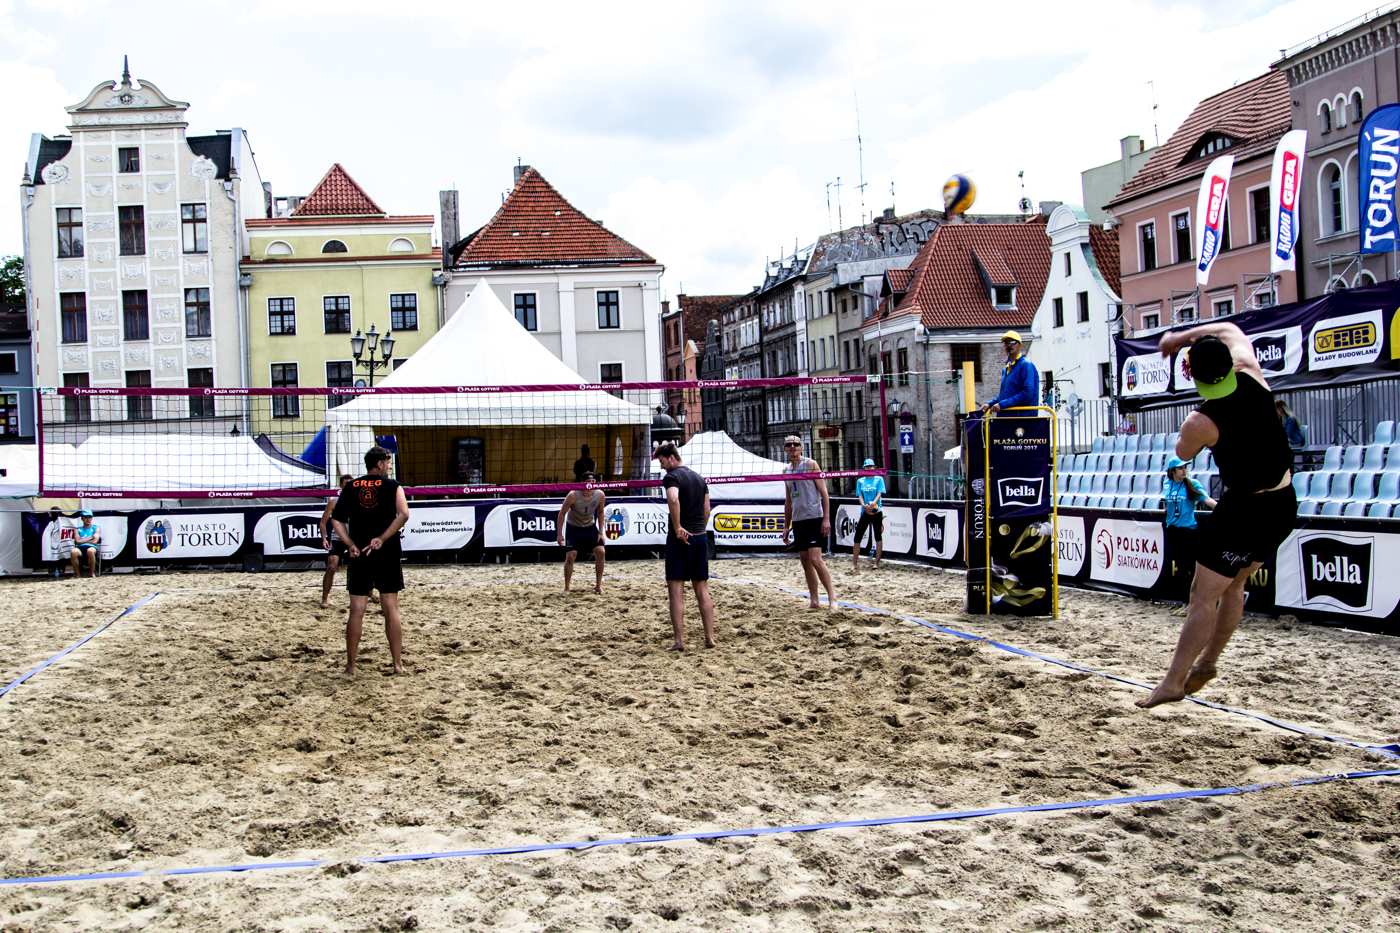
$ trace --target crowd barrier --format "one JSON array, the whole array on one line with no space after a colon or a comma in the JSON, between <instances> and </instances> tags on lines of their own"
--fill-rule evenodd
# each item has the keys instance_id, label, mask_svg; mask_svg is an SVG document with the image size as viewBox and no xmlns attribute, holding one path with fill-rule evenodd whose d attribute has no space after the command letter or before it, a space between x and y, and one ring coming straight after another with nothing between
<instances>
[{"instance_id":1,"label":"crowd barrier","mask_svg":"<svg viewBox=\"0 0 1400 933\"><path fill-rule=\"evenodd\" d=\"M1400 636L1400 574L1379 572L1400 565L1400 531L1393 522L1299 515L1292 535L1249 580L1247 611L1269 615L1290 612L1301 619ZM108 568L157 568L190 564L258 568L263 562L312 561L324 558L319 531L320 508L235 507L98 513L94 519L102 528L101 557ZM1066 508L1056 515L1059 583L1153 600L1181 600L1185 595L1184 574L1173 563L1159 513L1126 510ZM415 501L402 540L408 562L482 561L508 554L517 559L561 560L555 525L560 500ZM884 555L953 569L965 568L963 502L889 499L885 501ZM783 506L780 502L719 501L713 505L710 527L717 553L782 550ZM623 497L609 500L605 508L604 539L616 557L647 556L663 548L668 518L665 503L655 498ZM23 514L22 543L25 566L40 571L65 561L75 519L32 512ZM833 498L832 549L848 555L860 509L855 499Z\"/></svg>"}]
</instances>

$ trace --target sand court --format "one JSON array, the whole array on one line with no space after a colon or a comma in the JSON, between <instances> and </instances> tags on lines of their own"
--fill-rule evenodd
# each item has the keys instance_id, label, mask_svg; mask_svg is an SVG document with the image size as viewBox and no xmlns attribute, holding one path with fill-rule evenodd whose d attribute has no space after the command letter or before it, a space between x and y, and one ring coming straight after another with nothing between
<instances>
[{"instance_id":1,"label":"sand court","mask_svg":"<svg viewBox=\"0 0 1400 933\"><path fill-rule=\"evenodd\" d=\"M342 678L344 590L322 611L311 574L197 574L5 583L0 662L7 683L158 588L162 595L2 698L0 875L8 878L320 860L318 868L0 887L0 927L221 930L506 929L908 929L936 922L947 929L1091 929L1111 915L1122 928L1377 929L1400 921L1400 793L1393 778L1271 789L1246 795L795 834L371 865L367 857L878 818L1278 782L1396 766L1380 755L1194 704L1136 711L1137 689L865 611L806 612L806 600L772 587L803 588L795 559L716 562L716 649L701 649L693 600L688 601L689 651L673 655L660 565L612 563L603 596L579 592L564 600L552 566L408 567L402 602L407 677L390 677L379 613L370 605L357 679ZM1392 743L1400 732L1393 639L1247 617L1204 697L1370 746ZM1005 620L962 615L960 575L892 565L878 573L836 573L838 596L1148 683L1166 662L1178 627L1163 608L1096 593L1066 592L1061 620Z\"/></svg>"}]
</instances>

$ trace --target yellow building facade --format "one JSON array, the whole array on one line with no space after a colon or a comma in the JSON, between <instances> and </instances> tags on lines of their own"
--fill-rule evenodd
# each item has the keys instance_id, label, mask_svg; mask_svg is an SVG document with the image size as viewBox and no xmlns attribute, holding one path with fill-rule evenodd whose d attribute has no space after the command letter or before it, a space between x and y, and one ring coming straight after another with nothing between
<instances>
[{"instance_id":1,"label":"yellow building facade","mask_svg":"<svg viewBox=\"0 0 1400 933\"><path fill-rule=\"evenodd\" d=\"M247 288L251 387L349 387L375 384L433 337L443 319L440 290L433 280L441 265L441 252L432 245L433 215L391 216L384 212L337 163L305 199L274 202L274 217L247 221L249 248L240 268L251 280ZM324 408L340 401L334 396L284 396L251 400L252 426L290 453L298 454L324 424ZM357 334L366 337L360 360L354 356L352 340ZM392 356L384 360L385 335L392 335ZM364 363L372 358L378 366L372 371Z\"/></svg>"}]
</instances>

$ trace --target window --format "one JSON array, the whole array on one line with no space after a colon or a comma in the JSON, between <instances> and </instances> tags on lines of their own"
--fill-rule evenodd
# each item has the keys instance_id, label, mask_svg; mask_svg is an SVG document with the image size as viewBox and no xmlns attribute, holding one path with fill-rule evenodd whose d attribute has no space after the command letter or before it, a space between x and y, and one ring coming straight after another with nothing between
<instances>
[{"instance_id":1,"label":"window","mask_svg":"<svg viewBox=\"0 0 1400 933\"><path fill-rule=\"evenodd\" d=\"M290 297L268 299L268 334L273 335L295 335L296 331L295 306L295 299Z\"/></svg>"},{"instance_id":2,"label":"window","mask_svg":"<svg viewBox=\"0 0 1400 933\"><path fill-rule=\"evenodd\" d=\"M1193 260L1193 254L1189 214L1184 213L1173 216L1172 221L1174 234L1175 262L1185 262Z\"/></svg>"},{"instance_id":3,"label":"window","mask_svg":"<svg viewBox=\"0 0 1400 933\"><path fill-rule=\"evenodd\" d=\"M1267 242L1270 237L1270 216L1271 204L1269 187L1263 187L1253 190L1250 194L1251 208L1253 215L1251 243Z\"/></svg>"},{"instance_id":4,"label":"window","mask_svg":"<svg viewBox=\"0 0 1400 933\"><path fill-rule=\"evenodd\" d=\"M600 363L599 368L600 382L605 383L623 383L623 364L619 362L615 363ZM619 390L610 392L610 394L622 399L622 392Z\"/></svg>"},{"instance_id":5,"label":"window","mask_svg":"<svg viewBox=\"0 0 1400 933\"><path fill-rule=\"evenodd\" d=\"M148 304L147 292L143 290L128 290L122 292L124 339L130 341L149 339Z\"/></svg>"},{"instance_id":6,"label":"window","mask_svg":"<svg viewBox=\"0 0 1400 933\"><path fill-rule=\"evenodd\" d=\"M1059 297L1052 298L1053 318L1053 327L1064 327L1064 313L1063 298Z\"/></svg>"},{"instance_id":7,"label":"window","mask_svg":"<svg viewBox=\"0 0 1400 933\"><path fill-rule=\"evenodd\" d=\"M1221 317L1228 316L1233 313L1233 299L1220 300L1213 304L1214 314L1217 317Z\"/></svg>"},{"instance_id":8,"label":"window","mask_svg":"<svg viewBox=\"0 0 1400 933\"><path fill-rule=\"evenodd\" d=\"M1178 313L1178 319L1183 322L1195 321L1196 316L1194 307L1183 307Z\"/></svg>"},{"instance_id":9,"label":"window","mask_svg":"<svg viewBox=\"0 0 1400 933\"><path fill-rule=\"evenodd\" d=\"M417 297L416 293L408 294L390 294L391 319L390 324L391 330L418 330Z\"/></svg>"},{"instance_id":10,"label":"window","mask_svg":"<svg viewBox=\"0 0 1400 933\"><path fill-rule=\"evenodd\" d=\"M1341 171L1333 166L1328 176L1329 201L1330 205L1331 234L1338 234L1344 232L1344 222Z\"/></svg>"},{"instance_id":11,"label":"window","mask_svg":"<svg viewBox=\"0 0 1400 933\"><path fill-rule=\"evenodd\" d=\"M325 364L326 372L326 387L331 388L348 388L353 387L354 383L353 361L329 361ZM327 397L327 408L336 407L350 400L351 396L341 396L333 395Z\"/></svg>"},{"instance_id":12,"label":"window","mask_svg":"<svg viewBox=\"0 0 1400 933\"><path fill-rule=\"evenodd\" d=\"M886 385L893 385L892 374L894 373L893 360L893 354L889 351L885 351L881 356L882 369L884 377L884 381Z\"/></svg>"},{"instance_id":13,"label":"window","mask_svg":"<svg viewBox=\"0 0 1400 933\"><path fill-rule=\"evenodd\" d=\"M1151 314L1144 314L1142 318L1142 325L1144 330L1152 330L1160 327L1160 317L1156 312Z\"/></svg>"},{"instance_id":14,"label":"window","mask_svg":"<svg viewBox=\"0 0 1400 933\"><path fill-rule=\"evenodd\" d=\"M189 418L202 418L215 417L215 401L213 397L207 396L189 396ZM187 384L189 388L213 388L213 368L196 368L187 370Z\"/></svg>"},{"instance_id":15,"label":"window","mask_svg":"<svg viewBox=\"0 0 1400 933\"><path fill-rule=\"evenodd\" d=\"M1202 141L1202 145L1196 150L1195 158L1204 158L1224 149L1229 148L1232 144L1232 140L1220 134L1214 134Z\"/></svg>"},{"instance_id":16,"label":"window","mask_svg":"<svg viewBox=\"0 0 1400 933\"><path fill-rule=\"evenodd\" d=\"M150 395L126 396L127 420L153 420L153 399ZM151 388L151 374L149 370L143 371L126 371L125 380L127 388Z\"/></svg>"},{"instance_id":17,"label":"window","mask_svg":"<svg viewBox=\"0 0 1400 933\"><path fill-rule=\"evenodd\" d=\"M620 328L620 320L619 295L618 291L597 291L598 325L600 329L611 329Z\"/></svg>"},{"instance_id":18,"label":"window","mask_svg":"<svg viewBox=\"0 0 1400 933\"><path fill-rule=\"evenodd\" d=\"M851 344L849 340L843 342L843 369L847 370L851 369Z\"/></svg>"},{"instance_id":19,"label":"window","mask_svg":"<svg viewBox=\"0 0 1400 933\"><path fill-rule=\"evenodd\" d=\"M71 397L64 397L64 420L68 422L87 422L91 420L90 399L85 397ZM84 388L89 387L89 375L85 373L65 373L63 379L63 385L68 388Z\"/></svg>"},{"instance_id":20,"label":"window","mask_svg":"<svg viewBox=\"0 0 1400 933\"><path fill-rule=\"evenodd\" d=\"M1155 222L1148 222L1140 226L1140 247L1142 271L1151 271L1157 269L1157 256L1155 238Z\"/></svg>"},{"instance_id":21,"label":"window","mask_svg":"<svg viewBox=\"0 0 1400 933\"><path fill-rule=\"evenodd\" d=\"M1229 204L1227 199L1224 207L1222 220L1221 237L1221 252L1232 250L1231 221Z\"/></svg>"},{"instance_id":22,"label":"window","mask_svg":"<svg viewBox=\"0 0 1400 933\"><path fill-rule=\"evenodd\" d=\"M327 296L323 298L324 333L351 333L351 313L349 296Z\"/></svg>"},{"instance_id":23,"label":"window","mask_svg":"<svg viewBox=\"0 0 1400 933\"><path fill-rule=\"evenodd\" d=\"M392 361L392 369L396 370L405 363L406 363L409 357L394 357Z\"/></svg>"},{"instance_id":24,"label":"window","mask_svg":"<svg viewBox=\"0 0 1400 933\"><path fill-rule=\"evenodd\" d=\"M961 372L962 368L962 363L971 361L974 365L974 381L982 382L981 359L981 344L954 344L950 346L952 365L956 371Z\"/></svg>"},{"instance_id":25,"label":"window","mask_svg":"<svg viewBox=\"0 0 1400 933\"><path fill-rule=\"evenodd\" d=\"M184 253L204 253L208 251L207 216L207 207L203 204L186 204L181 206L183 249Z\"/></svg>"},{"instance_id":26,"label":"window","mask_svg":"<svg viewBox=\"0 0 1400 933\"><path fill-rule=\"evenodd\" d=\"M210 288L190 288L185 290L185 320L187 337L209 337L212 333L210 306Z\"/></svg>"},{"instance_id":27,"label":"window","mask_svg":"<svg viewBox=\"0 0 1400 933\"><path fill-rule=\"evenodd\" d=\"M1109 363L1099 363L1100 395L1103 397L1110 397L1113 395L1112 388L1112 365Z\"/></svg>"},{"instance_id":28,"label":"window","mask_svg":"<svg viewBox=\"0 0 1400 933\"><path fill-rule=\"evenodd\" d=\"M528 331L537 331L536 295L533 293L515 294L514 298L515 316L518 322Z\"/></svg>"},{"instance_id":29,"label":"window","mask_svg":"<svg viewBox=\"0 0 1400 933\"><path fill-rule=\"evenodd\" d=\"M1089 293L1087 291L1077 293L1078 305L1078 323L1087 323L1090 319Z\"/></svg>"},{"instance_id":30,"label":"window","mask_svg":"<svg viewBox=\"0 0 1400 933\"><path fill-rule=\"evenodd\" d=\"M144 217L144 208L140 206L126 206L118 208L120 233L120 254L126 256L145 255Z\"/></svg>"},{"instance_id":31,"label":"window","mask_svg":"<svg viewBox=\"0 0 1400 933\"><path fill-rule=\"evenodd\" d=\"M18 374L18 352L0 352L0 374L7 375L13 375Z\"/></svg>"},{"instance_id":32,"label":"window","mask_svg":"<svg viewBox=\"0 0 1400 933\"><path fill-rule=\"evenodd\" d=\"M298 363L273 363L271 367L271 388L298 388ZM299 416L299 397L295 395L277 395L272 397L272 415L276 418L293 418ZM331 364L328 364L327 370L329 378Z\"/></svg>"},{"instance_id":33,"label":"window","mask_svg":"<svg viewBox=\"0 0 1400 933\"><path fill-rule=\"evenodd\" d=\"M908 356L908 349L904 347L900 347L897 351L897 371L899 375L899 385L904 386L910 385L909 363Z\"/></svg>"},{"instance_id":34,"label":"window","mask_svg":"<svg viewBox=\"0 0 1400 933\"><path fill-rule=\"evenodd\" d=\"M1321 132L1326 133L1330 132L1332 128L1332 116L1330 106L1325 103L1321 105L1319 112Z\"/></svg>"},{"instance_id":35,"label":"window","mask_svg":"<svg viewBox=\"0 0 1400 933\"><path fill-rule=\"evenodd\" d=\"M83 247L82 208L58 208L57 213L58 258L75 258L84 256Z\"/></svg>"},{"instance_id":36,"label":"window","mask_svg":"<svg viewBox=\"0 0 1400 933\"><path fill-rule=\"evenodd\" d=\"M1067 278L1072 275L1072 266L1071 253L1067 250L1064 255L1064 274Z\"/></svg>"},{"instance_id":37,"label":"window","mask_svg":"<svg viewBox=\"0 0 1400 933\"><path fill-rule=\"evenodd\" d=\"M1353 116L1353 122L1359 123L1362 122L1364 115L1364 109L1362 93L1358 91L1353 94L1352 100Z\"/></svg>"},{"instance_id":38,"label":"window","mask_svg":"<svg viewBox=\"0 0 1400 933\"><path fill-rule=\"evenodd\" d=\"M347 253L349 248L341 241L333 239L326 242L323 246L321 251L323 254L334 253Z\"/></svg>"},{"instance_id":39,"label":"window","mask_svg":"<svg viewBox=\"0 0 1400 933\"><path fill-rule=\"evenodd\" d=\"M86 343L88 338L85 297L84 293L62 293L60 297L62 336L63 343Z\"/></svg>"},{"instance_id":40,"label":"window","mask_svg":"<svg viewBox=\"0 0 1400 933\"><path fill-rule=\"evenodd\" d=\"M994 286L994 303L996 307L1001 308L1010 307L1014 306L1014 286Z\"/></svg>"},{"instance_id":41,"label":"window","mask_svg":"<svg viewBox=\"0 0 1400 933\"><path fill-rule=\"evenodd\" d=\"M118 171L121 173L136 173L140 171L139 148L118 148Z\"/></svg>"}]
</instances>

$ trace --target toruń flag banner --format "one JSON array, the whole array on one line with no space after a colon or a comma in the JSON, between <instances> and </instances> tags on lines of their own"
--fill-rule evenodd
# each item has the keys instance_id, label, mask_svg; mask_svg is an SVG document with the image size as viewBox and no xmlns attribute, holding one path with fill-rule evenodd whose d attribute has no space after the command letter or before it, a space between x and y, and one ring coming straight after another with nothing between
<instances>
[{"instance_id":1,"label":"toru\u0144 flag banner","mask_svg":"<svg viewBox=\"0 0 1400 933\"><path fill-rule=\"evenodd\" d=\"M1211 267L1222 250L1225 215L1229 184L1234 160L1233 154L1218 157L1211 162L1204 175L1196 209L1196 278L1198 285L1205 286L1208 282Z\"/></svg>"},{"instance_id":2,"label":"toru\u0144 flag banner","mask_svg":"<svg viewBox=\"0 0 1400 933\"><path fill-rule=\"evenodd\" d=\"M1275 150L1270 183L1271 209L1270 213L1271 273L1295 270L1296 247L1298 242L1299 200L1307 138L1307 130L1292 130L1283 136Z\"/></svg>"}]
</instances>

